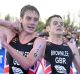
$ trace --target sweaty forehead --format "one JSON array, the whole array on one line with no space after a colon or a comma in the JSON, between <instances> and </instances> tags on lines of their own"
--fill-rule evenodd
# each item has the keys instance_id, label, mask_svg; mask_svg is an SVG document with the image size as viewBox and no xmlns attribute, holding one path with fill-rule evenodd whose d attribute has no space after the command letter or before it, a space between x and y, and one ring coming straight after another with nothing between
<instances>
[{"instance_id":1,"label":"sweaty forehead","mask_svg":"<svg viewBox=\"0 0 80 74\"><path fill-rule=\"evenodd\" d=\"M32 16L39 17L38 13L32 10L27 10L24 15L28 16Z\"/></svg>"},{"instance_id":2,"label":"sweaty forehead","mask_svg":"<svg viewBox=\"0 0 80 74\"><path fill-rule=\"evenodd\" d=\"M56 21L63 22L63 20L59 17L54 17L50 20L52 21Z\"/></svg>"}]
</instances>

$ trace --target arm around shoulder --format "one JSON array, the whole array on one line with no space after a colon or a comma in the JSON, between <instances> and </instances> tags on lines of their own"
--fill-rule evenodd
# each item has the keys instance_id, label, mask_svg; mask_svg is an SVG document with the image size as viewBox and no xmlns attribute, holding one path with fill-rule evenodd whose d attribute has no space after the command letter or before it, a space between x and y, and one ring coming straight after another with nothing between
<instances>
[{"instance_id":1,"label":"arm around shoulder","mask_svg":"<svg viewBox=\"0 0 80 74\"><path fill-rule=\"evenodd\" d=\"M29 60L25 60L27 61L25 65L24 66L25 69L27 69L27 63L29 67L30 65L30 67L34 65L36 62L41 60L44 56L44 55L46 48L46 40L40 37L38 37L35 41L32 49L29 54L27 58ZM29 62L29 63L28 64L28 62Z\"/></svg>"},{"instance_id":2,"label":"arm around shoulder","mask_svg":"<svg viewBox=\"0 0 80 74\"><path fill-rule=\"evenodd\" d=\"M43 55L45 51L46 45L46 41L42 38L37 38L34 43L33 46L33 47L30 52L28 56L26 57L25 57L18 52L12 47L7 43L5 41L3 45L7 50L8 48L8 52L13 56L11 57L15 58L18 62L23 68L23 69L27 70L25 69L29 68L35 64L35 62L39 61L43 56Z\"/></svg>"},{"instance_id":3,"label":"arm around shoulder","mask_svg":"<svg viewBox=\"0 0 80 74\"><path fill-rule=\"evenodd\" d=\"M12 30L15 30L17 33L17 31L21 31L22 30L21 25L19 21L19 20L15 22L4 20L0 19L0 26L3 26L8 28Z\"/></svg>"}]
</instances>

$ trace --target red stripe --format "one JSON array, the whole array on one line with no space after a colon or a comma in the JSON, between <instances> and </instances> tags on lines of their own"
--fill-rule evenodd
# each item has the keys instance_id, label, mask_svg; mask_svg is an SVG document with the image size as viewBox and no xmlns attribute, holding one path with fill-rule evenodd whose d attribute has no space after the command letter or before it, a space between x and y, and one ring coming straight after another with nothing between
<instances>
[{"instance_id":1,"label":"red stripe","mask_svg":"<svg viewBox=\"0 0 80 74\"><path fill-rule=\"evenodd\" d=\"M7 68L4 68L4 73L9 73L9 67L5 67Z\"/></svg>"},{"instance_id":2,"label":"red stripe","mask_svg":"<svg viewBox=\"0 0 80 74\"><path fill-rule=\"evenodd\" d=\"M43 70L44 70L44 74L48 74L48 73L52 72L51 65L48 65L46 68L45 64L46 66L46 61L43 59L41 63Z\"/></svg>"},{"instance_id":3,"label":"red stripe","mask_svg":"<svg viewBox=\"0 0 80 74\"><path fill-rule=\"evenodd\" d=\"M31 71L29 71L28 74L37 74Z\"/></svg>"},{"instance_id":4,"label":"red stripe","mask_svg":"<svg viewBox=\"0 0 80 74\"><path fill-rule=\"evenodd\" d=\"M45 74L47 74L52 71L51 66L49 66L45 71L44 70Z\"/></svg>"},{"instance_id":5,"label":"red stripe","mask_svg":"<svg viewBox=\"0 0 80 74\"><path fill-rule=\"evenodd\" d=\"M70 74L73 74L73 71L71 67L70 68Z\"/></svg>"}]
</instances>

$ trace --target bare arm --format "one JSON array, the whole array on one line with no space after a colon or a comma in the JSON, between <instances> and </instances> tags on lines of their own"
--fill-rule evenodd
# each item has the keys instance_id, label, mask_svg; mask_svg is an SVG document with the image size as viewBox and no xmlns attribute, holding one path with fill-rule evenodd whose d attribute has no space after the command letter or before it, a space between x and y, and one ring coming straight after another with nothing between
<instances>
[{"instance_id":1,"label":"bare arm","mask_svg":"<svg viewBox=\"0 0 80 74\"><path fill-rule=\"evenodd\" d=\"M25 57L23 56L19 53L13 48L8 44L5 42L3 42L3 46L7 49L8 49L8 52L13 56L11 57L15 58L18 62L23 68L23 69L27 70L25 69L29 68L34 65L35 62L43 57L45 51L46 45L46 41L45 40L41 38L37 38L34 43L33 47L28 56L29 57Z\"/></svg>"},{"instance_id":2,"label":"bare arm","mask_svg":"<svg viewBox=\"0 0 80 74\"><path fill-rule=\"evenodd\" d=\"M79 73L80 74L80 56L78 50L78 48L71 43L68 43L68 44L72 51L74 55L73 62L76 68Z\"/></svg>"},{"instance_id":3,"label":"bare arm","mask_svg":"<svg viewBox=\"0 0 80 74\"><path fill-rule=\"evenodd\" d=\"M8 44L11 40L15 35L15 34L12 30L7 28L3 26L0 26L0 36L4 34L7 38L7 42Z\"/></svg>"},{"instance_id":4,"label":"bare arm","mask_svg":"<svg viewBox=\"0 0 80 74\"><path fill-rule=\"evenodd\" d=\"M0 19L0 26L4 26L11 29L12 30L17 31L15 32L20 31L21 31L21 25L19 21L13 22Z\"/></svg>"}]
</instances>

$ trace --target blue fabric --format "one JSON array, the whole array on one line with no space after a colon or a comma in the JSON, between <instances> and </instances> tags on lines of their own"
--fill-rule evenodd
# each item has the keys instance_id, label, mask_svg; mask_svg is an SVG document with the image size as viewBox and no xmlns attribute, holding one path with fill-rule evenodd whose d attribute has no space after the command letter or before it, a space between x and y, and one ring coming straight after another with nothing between
<instances>
[{"instance_id":1,"label":"blue fabric","mask_svg":"<svg viewBox=\"0 0 80 74\"><path fill-rule=\"evenodd\" d=\"M3 74L4 72L4 62L5 54L5 50L6 49L2 48L0 50L0 74Z\"/></svg>"}]
</instances>

